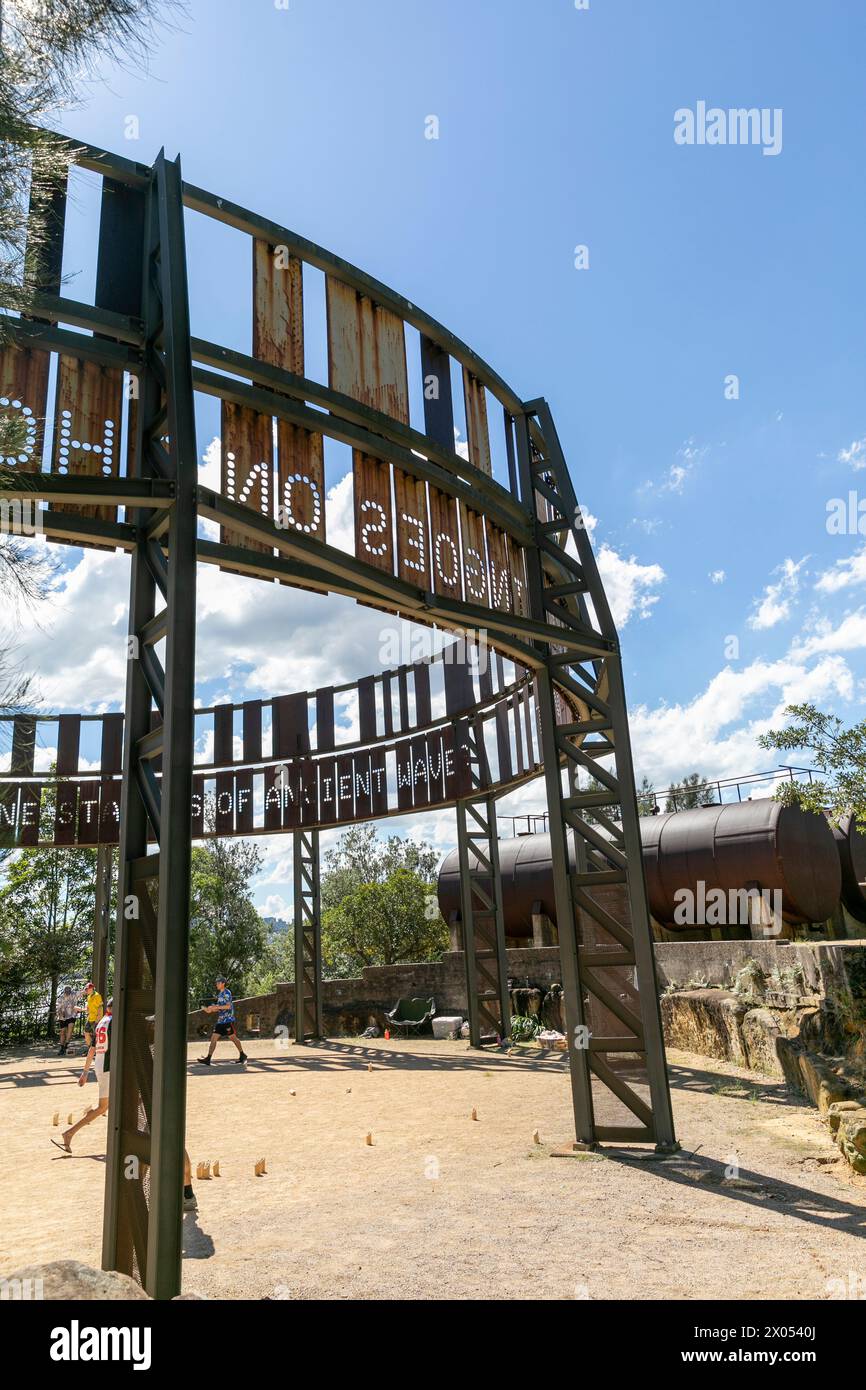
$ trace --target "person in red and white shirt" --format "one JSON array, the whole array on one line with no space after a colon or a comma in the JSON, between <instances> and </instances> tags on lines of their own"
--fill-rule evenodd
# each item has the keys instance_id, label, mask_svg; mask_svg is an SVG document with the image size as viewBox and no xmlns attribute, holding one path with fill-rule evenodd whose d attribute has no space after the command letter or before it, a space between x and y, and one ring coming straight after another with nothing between
<instances>
[{"instance_id":1,"label":"person in red and white shirt","mask_svg":"<svg viewBox=\"0 0 866 1390\"><path fill-rule=\"evenodd\" d=\"M86 1083L91 1065L93 1065L98 1084L98 1104L87 1111L81 1120L62 1133L62 1142L52 1138L52 1144L71 1153L71 1140L80 1130L101 1116L107 1114L109 1103L111 1025L113 1000L109 998L104 1013L94 1027L93 1040L86 1055L83 1069L78 1084L83 1087Z\"/></svg>"}]
</instances>

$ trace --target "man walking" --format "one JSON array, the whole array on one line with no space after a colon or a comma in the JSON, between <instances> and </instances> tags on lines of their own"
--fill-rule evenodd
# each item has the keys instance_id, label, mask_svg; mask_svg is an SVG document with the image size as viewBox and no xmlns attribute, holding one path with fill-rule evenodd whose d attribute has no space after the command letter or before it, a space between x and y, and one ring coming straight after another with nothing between
<instances>
[{"instance_id":1,"label":"man walking","mask_svg":"<svg viewBox=\"0 0 866 1390\"><path fill-rule=\"evenodd\" d=\"M248 1059L237 1036L233 998L224 976L220 975L216 978L217 1000L215 1004L205 1006L205 1012L216 1014L217 1018L212 1031L207 1056L199 1059L200 1063L209 1066L217 1044L221 1038L227 1038L232 1041L239 1053L238 1061L242 1066Z\"/></svg>"},{"instance_id":2,"label":"man walking","mask_svg":"<svg viewBox=\"0 0 866 1390\"><path fill-rule=\"evenodd\" d=\"M57 1004L57 1019L59 1026L59 1043L58 1056L65 1056L69 1045L72 1039L74 1026L78 1010L74 994L70 986L65 986Z\"/></svg>"}]
</instances>

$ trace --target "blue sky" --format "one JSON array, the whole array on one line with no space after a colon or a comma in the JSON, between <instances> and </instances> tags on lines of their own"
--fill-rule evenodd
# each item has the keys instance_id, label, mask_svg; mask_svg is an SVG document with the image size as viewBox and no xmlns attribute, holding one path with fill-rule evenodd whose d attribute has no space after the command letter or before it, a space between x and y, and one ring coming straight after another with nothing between
<instances>
[{"instance_id":1,"label":"blue sky","mask_svg":"<svg viewBox=\"0 0 866 1390\"><path fill-rule=\"evenodd\" d=\"M839 1L594 0L582 11L570 0L288 0L191 0L186 18L160 37L146 74L108 67L64 126L71 134L143 161L181 152L185 178L286 224L385 280L469 341L526 400L544 394L552 407L582 505L597 519L594 534L620 617L638 764L657 781L698 768L709 775L745 773L768 764L754 743L788 699L814 698L849 720L861 717L866 639L864 538L827 534L827 503L866 485L866 443L862 64L866 9ZM219 590L205 598L209 654L200 651L201 699L302 688L324 657L349 677L376 666L360 646L340 647L346 619L323 625L321 604L292 603L286 628L250 637L255 595L221 612ZM240 248L189 228L193 331L248 349L248 262ZM94 699L102 661L63 668L62 629L98 594L111 594L117 620L126 597L123 563L64 556L64 617L29 642L49 693ZM782 149L773 157L757 146L676 145L673 113L703 100L709 107L782 109ZM256 896L273 907L287 892L283 851L265 840L269 867ZM451 823L432 817L404 828L449 844ZM202 453L218 430L206 408L198 420ZM520 793L520 806L541 806L539 788ZM575 269L575 246L588 246L589 269ZM423 137L428 115L439 117L439 140ZM739 377L739 399L724 397L729 374ZM138 140L125 139L131 114L138 118ZM233 668L223 656L243 632Z\"/></svg>"}]
</instances>

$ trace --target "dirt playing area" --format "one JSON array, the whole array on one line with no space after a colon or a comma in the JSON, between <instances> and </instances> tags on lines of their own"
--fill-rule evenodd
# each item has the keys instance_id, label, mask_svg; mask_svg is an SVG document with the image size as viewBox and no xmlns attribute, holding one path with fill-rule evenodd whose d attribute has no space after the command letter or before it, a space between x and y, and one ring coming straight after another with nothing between
<instances>
[{"instance_id":1,"label":"dirt playing area","mask_svg":"<svg viewBox=\"0 0 866 1390\"><path fill-rule=\"evenodd\" d=\"M334 1042L300 1049L267 1041L249 1043L250 1063L242 1070L224 1045L210 1071L194 1064L202 1047L190 1046L188 1144L192 1162L219 1158L222 1177L195 1183L198 1211L185 1215L184 1289L219 1298L616 1298L823 1299L854 1279L866 1281L866 1179L851 1174L813 1108L788 1096L782 1083L715 1061L675 1052L669 1054L680 1154L668 1161L646 1161L624 1151L555 1159L549 1152L573 1138L570 1091L564 1055L478 1054L462 1042ZM106 1123L100 1119L77 1136L71 1158L51 1146L53 1112L80 1117L85 1103L95 1104L96 1085L77 1088L80 1058L58 1058L36 1047L0 1055L0 1275L36 1262L70 1257L99 1265ZM259 1157L267 1158L267 1175L253 1175Z\"/></svg>"}]
</instances>

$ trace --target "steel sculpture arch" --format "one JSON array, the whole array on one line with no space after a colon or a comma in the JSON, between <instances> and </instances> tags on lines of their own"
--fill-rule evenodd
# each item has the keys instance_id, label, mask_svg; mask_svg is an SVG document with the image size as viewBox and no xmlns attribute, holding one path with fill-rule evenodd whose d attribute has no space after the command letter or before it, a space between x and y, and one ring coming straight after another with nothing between
<instances>
[{"instance_id":1,"label":"steel sculpture arch","mask_svg":"<svg viewBox=\"0 0 866 1390\"><path fill-rule=\"evenodd\" d=\"M71 160L102 178L94 303L61 295L66 186L55 190L52 235L38 254L42 288L28 316L4 318L11 341L0 351L0 409L26 421L21 452L0 462L1 495L10 503L43 502L38 523L48 540L127 551L131 560L126 714L101 720L99 757L82 777L79 741L87 716L61 715L57 728L55 794L58 843L89 843L79 783L98 818L94 843L109 842L101 811L110 804L120 866L112 1084L103 1255L104 1265L136 1273L154 1297L171 1297L180 1287L190 848L200 779L213 775L216 833L294 833L298 1040L321 1032L317 829L341 821L340 787L350 786L353 819L374 818L424 805L457 805L469 1019L475 1045L507 1028L509 1004L494 802L502 790L543 772L547 792L577 1142L633 1141L675 1146L656 987L618 638L550 411L543 399L524 402L483 360L440 324L364 272L274 222L182 181L179 160L144 165L69 142ZM352 748L337 745L333 690L274 697L269 748L262 744L261 702L215 709L213 766L196 765L194 670L196 563L318 592L343 594L375 609L491 644L496 672L443 661L443 708L434 718L427 662L357 682L359 736ZM250 354L194 337L189 315L185 213L203 215L248 237L253 283ZM9 766L0 782L0 831L33 843L38 719L16 720ZM324 463L326 439L352 449L354 555L330 543ZM223 472L219 491L199 485L194 413L197 392L220 399ZM310 294L310 267L324 275L328 380L306 375L304 296ZM461 384L466 450L455 448L455 384ZM325 778L337 789L334 819L323 819ZM255 777L262 780L261 824L255 824ZM277 821L266 800L274 785L282 798ZM574 837L577 871L569 871L566 838ZM219 540L201 534L202 520L219 525Z\"/></svg>"}]
</instances>

